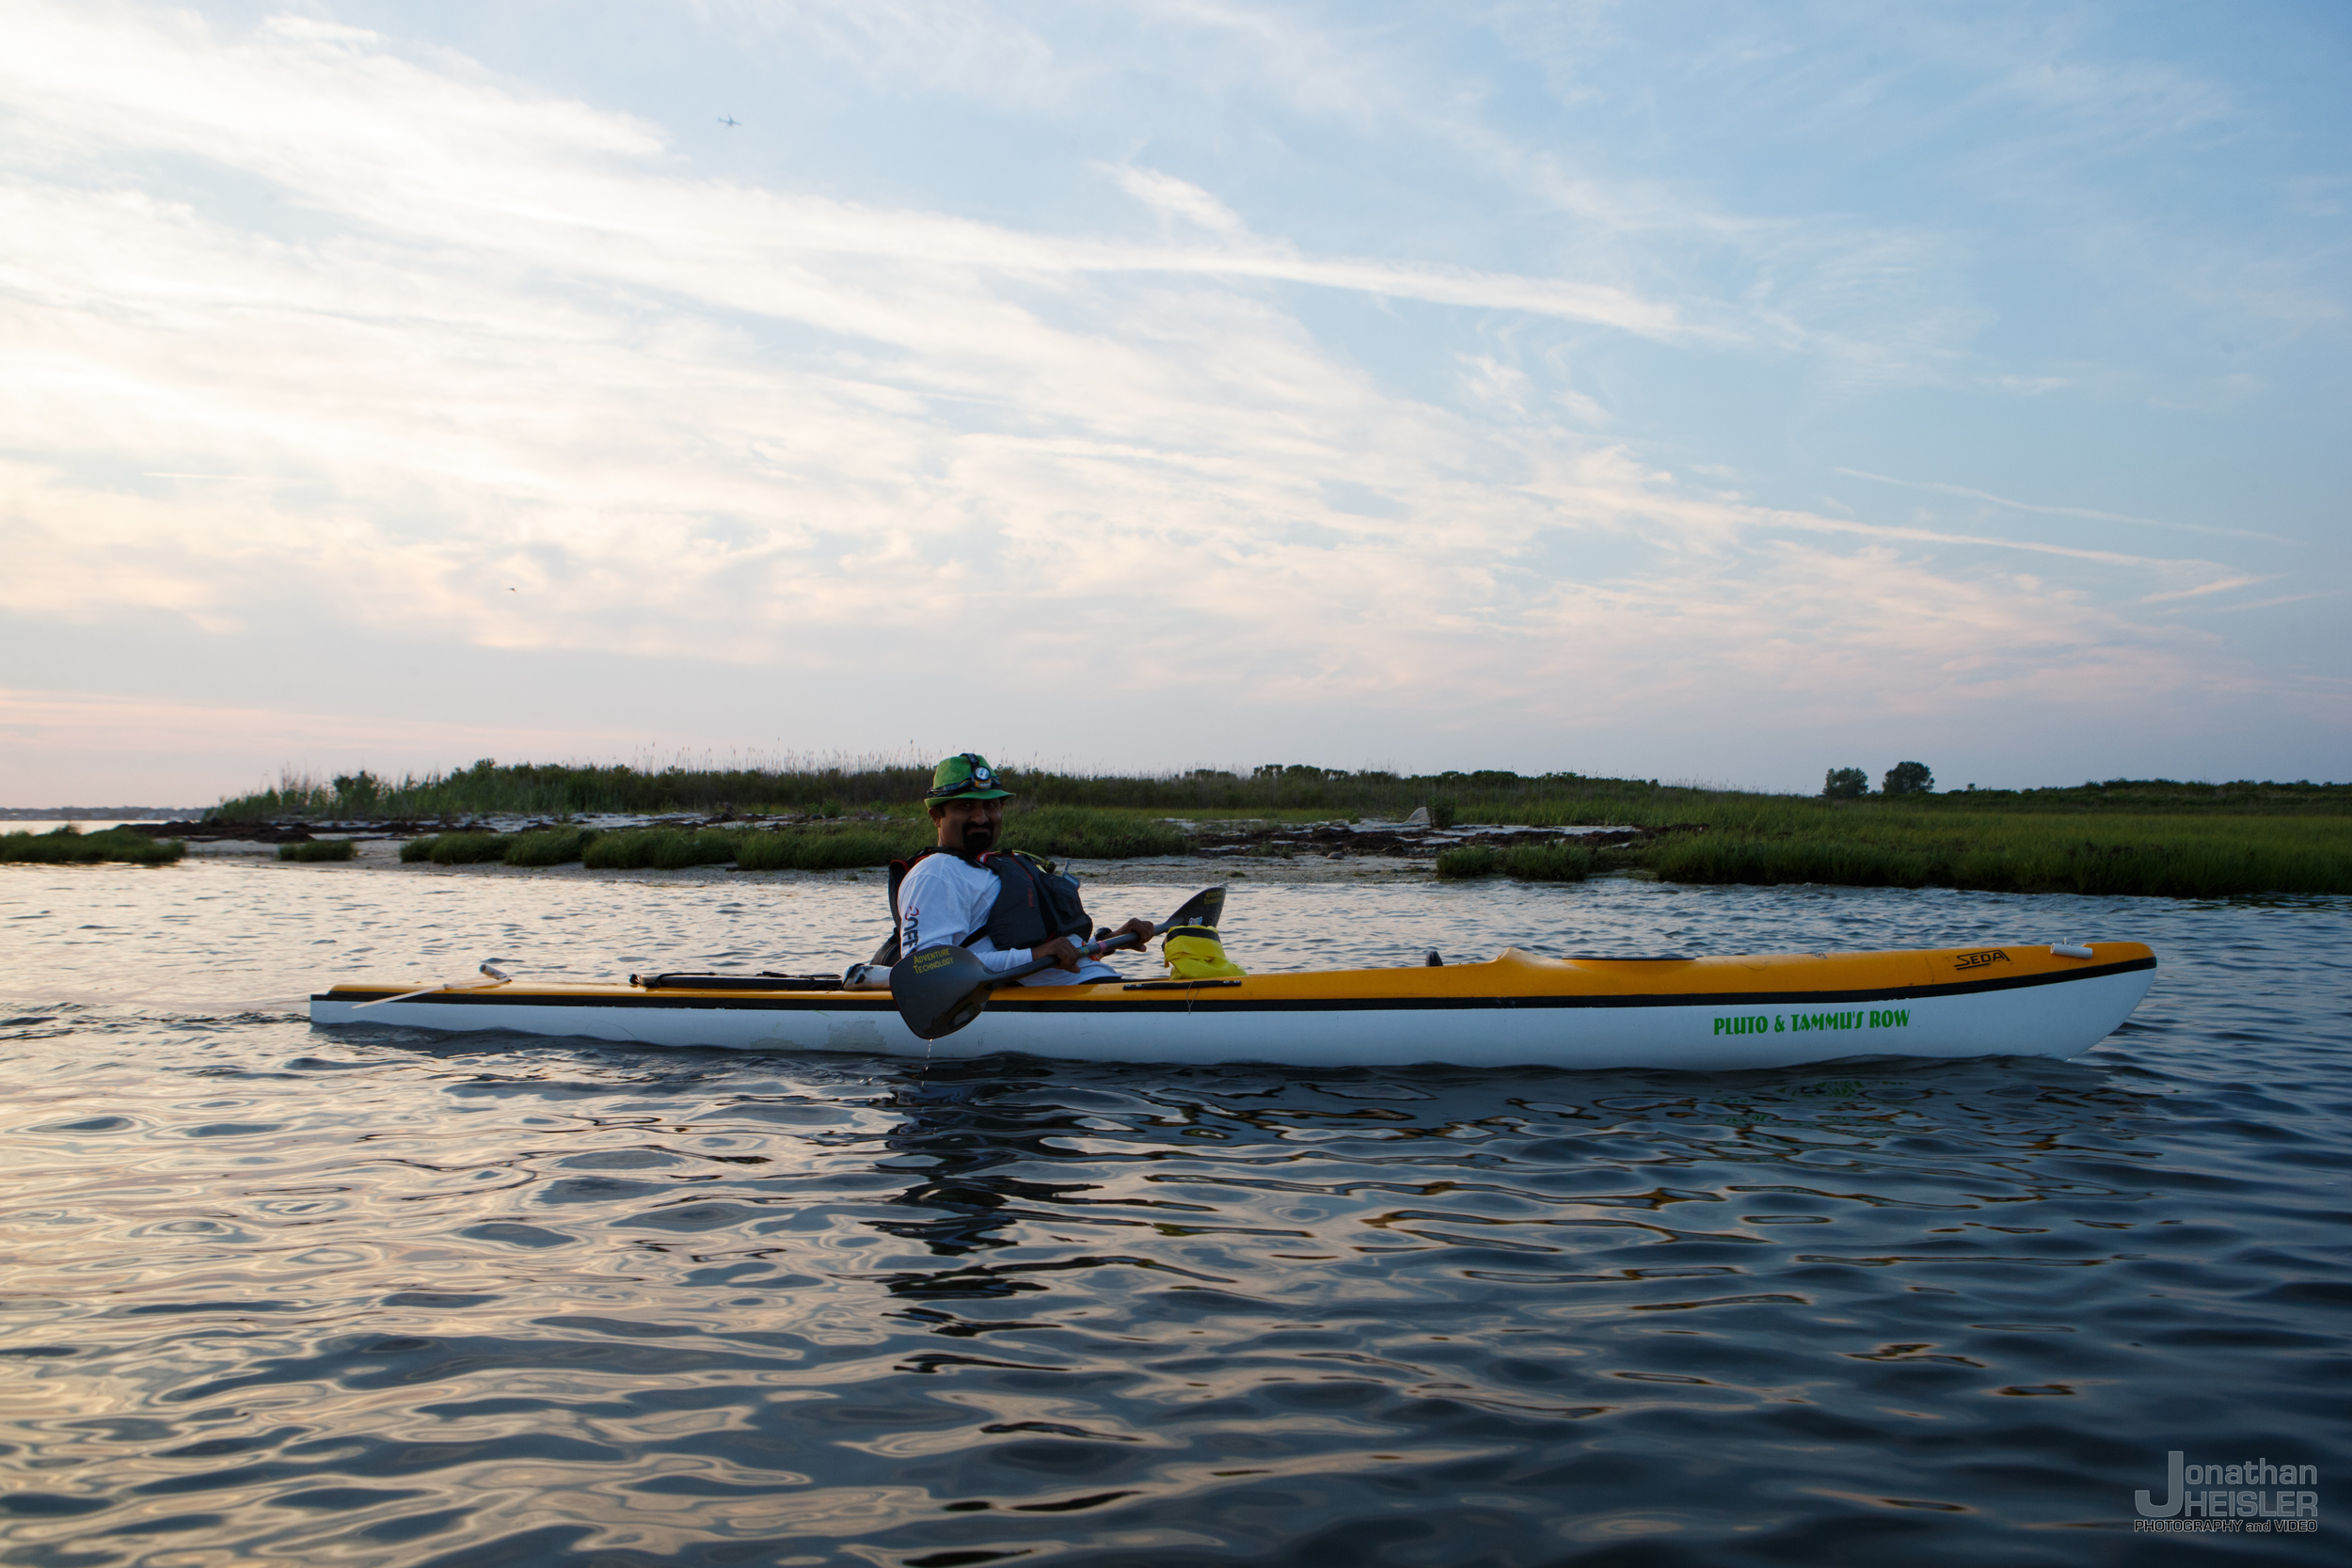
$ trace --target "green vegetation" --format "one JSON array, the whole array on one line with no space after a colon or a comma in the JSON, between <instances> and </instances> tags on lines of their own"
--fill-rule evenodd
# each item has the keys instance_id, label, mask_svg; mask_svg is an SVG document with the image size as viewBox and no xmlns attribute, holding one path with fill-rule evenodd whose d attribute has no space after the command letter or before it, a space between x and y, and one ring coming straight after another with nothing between
<instances>
[{"instance_id":1,"label":"green vegetation","mask_svg":"<svg viewBox=\"0 0 2352 1568\"><path fill-rule=\"evenodd\" d=\"M486 832L455 832L412 839L401 846L400 858L403 862L462 864L498 863L528 866L548 866L581 860L583 847L597 836L595 832L568 825L511 835Z\"/></svg>"},{"instance_id":2,"label":"green vegetation","mask_svg":"<svg viewBox=\"0 0 2352 1568\"><path fill-rule=\"evenodd\" d=\"M718 830L656 829L613 832L600 834L586 846L582 857L585 866L602 869L679 869L707 864L723 864L736 861L742 833Z\"/></svg>"},{"instance_id":3,"label":"green vegetation","mask_svg":"<svg viewBox=\"0 0 2352 1568\"><path fill-rule=\"evenodd\" d=\"M1533 777L1496 769L1416 775L1270 765L1241 773L1212 769L1155 775L1085 775L1007 768L998 772L1025 805L1196 816L1363 817L1396 821L1425 803L1436 820L1523 825L1622 824L1647 826L1711 819L1711 814L1799 801L1815 810L1846 809L1847 802L1558 772ZM484 816L737 811L743 814L890 815L919 823L931 764L881 762L783 768L707 768L502 765L486 760L456 772L387 782L361 772L324 782L290 774L275 788L224 801L208 815L222 819L438 818ZM2352 814L2352 784L2109 780L2082 785L2019 791L1973 789L1861 799L1854 806L1970 814L2016 812L2339 816Z\"/></svg>"},{"instance_id":4,"label":"green vegetation","mask_svg":"<svg viewBox=\"0 0 2352 1568\"><path fill-rule=\"evenodd\" d=\"M1437 875L1443 879L1482 878L1500 872L1519 880L1562 881L1582 880L1591 875L1597 864L1595 853L1584 847L1564 844L1522 846L1500 848L1474 843L1441 851L1436 859Z\"/></svg>"},{"instance_id":5,"label":"green vegetation","mask_svg":"<svg viewBox=\"0 0 2352 1568\"><path fill-rule=\"evenodd\" d=\"M529 832L515 836L506 844L501 858L504 863L521 866L549 866L581 861L585 846L598 835L570 825L552 829Z\"/></svg>"},{"instance_id":6,"label":"green vegetation","mask_svg":"<svg viewBox=\"0 0 2352 1568\"><path fill-rule=\"evenodd\" d=\"M512 838L493 832L447 832L435 839L426 858L438 864L460 864L492 863L504 860Z\"/></svg>"},{"instance_id":7,"label":"green vegetation","mask_svg":"<svg viewBox=\"0 0 2352 1568\"><path fill-rule=\"evenodd\" d=\"M87 863L119 862L151 865L174 863L184 857L185 844L177 840L159 841L119 828L86 834L71 824L40 835L22 831L0 834L0 862L53 863Z\"/></svg>"},{"instance_id":8,"label":"green vegetation","mask_svg":"<svg viewBox=\"0 0 2352 1568\"><path fill-rule=\"evenodd\" d=\"M1882 794L1890 797L1922 795L1931 793L1933 788L1932 771L1925 765L1915 761L1899 762L1884 774Z\"/></svg>"},{"instance_id":9,"label":"green vegetation","mask_svg":"<svg viewBox=\"0 0 2352 1568\"><path fill-rule=\"evenodd\" d=\"M578 862L596 869L678 868L732 863L743 870L824 870L874 866L911 855L933 841L928 817L914 816L787 829L649 828L599 832L566 825L510 836L485 832L453 832L411 841L402 848L403 861L453 864L501 861L513 865L545 866ZM1184 853L1190 843L1183 831L1166 822L1117 812L1049 808L1016 813L1007 824L1006 845L1043 856L1113 859Z\"/></svg>"},{"instance_id":10,"label":"green vegetation","mask_svg":"<svg viewBox=\"0 0 2352 1568\"><path fill-rule=\"evenodd\" d=\"M1007 845L1052 857L1108 858L1182 852L1184 839L1164 816L1398 820L1425 804L1436 821L1541 827L1604 825L1676 831L1619 848L1501 851L1479 870L1461 858L1440 859L1440 875L1545 877L1629 869L1683 881L1795 881L2207 896L2264 893L2352 893L2352 784L2108 780L2055 789L1934 791L1925 764L1899 764L1886 774L1891 792L1869 793L1860 768L1832 770L1824 796L1798 797L1560 773L1532 777L1498 770L1412 775L1288 766L1124 777L1000 768L1018 799L1008 819ZM462 771L390 783L357 773L323 784L298 778L216 808L217 817L421 816L514 813L712 811L798 813L814 820L777 830L634 830L597 836L566 826L510 840L492 834L448 833L405 846L403 859L546 864L585 857L591 865L739 864L747 869L875 866L930 841L921 803L930 764L887 762L760 769L501 765L485 761ZM460 853L453 839L496 847Z\"/></svg>"},{"instance_id":11,"label":"green vegetation","mask_svg":"<svg viewBox=\"0 0 2352 1568\"><path fill-rule=\"evenodd\" d=\"M1469 845L1443 850L1435 859L1436 875L1442 879L1463 879L1492 876L1498 867L1499 856L1492 847L1481 845Z\"/></svg>"},{"instance_id":12,"label":"green vegetation","mask_svg":"<svg viewBox=\"0 0 2352 1568\"><path fill-rule=\"evenodd\" d=\"M484 759L464 769L388 780L361 771L326 780L289 770L275 786L224 800L208 815L226 819L434 819L494 815L555 816L598 813L650 815L689 812L803 813L828 817L919 801L929 784L932 762L870 761L773 768L508 764Z\"/></svg>"},{"instance_id":13,"label":"green vegetation","mask_svg":"<svg viewBox=\"0 0 2352 1568\"><path fill-rule=\"evenodd\" d=\"M1508 876L1524 880L1566 881L1582 880L1591 875L1596 863L1594 851L1579 846L1560 844L1512 847L1502 852L1502 868Z\"/></svg>"},{"instance_id":14,"label":"green vegetation","mask_svg":"<svg viewBox=\"0 0 2352 1568\"><path fill-rule=\"evenodd\" d=\"M346 862L355 858L357 845L349 840L312 840L306 842L281 844L278 848L277 857L280 862Z\"/></svg>"},{"instance_id":15,"label":"green vegetation","mask_svg":"<svg viewBox=\"0 0 2352 1568\"><path fill-rule=\"evenodd\" d=\"M1670 835L1633 849L1640 864L1662 879L1675 881L1961 887L1989 891L2209 897L2265 893L2352 893L2352 821L2343 817L2256 817L2170 815L1961 815L1909 809L1799 816L1776 824L1755 821L1725 832Z\"/></svg>"},{"instance_id":16,"label":"green vegetation","mask_svg":"<svg viewBox=\"0 0 2352 1568\"><path fill-rule=\"evenodd\" d=\"M914 854L932 839L930 833L917 831L915 823L893 824L879 829L852 827L837 831L815 832L776 831L745 832L737 863L743 870L788 869L813 871L875 866Z\"/></svg>"},{"instance_id":17,"label":"green vegetation","mask_svg":"<svg viewBox=\"0 0 2352 1568\"><path fill-rule=\"evenodd\" d=\"M1046 858L1123 859L1188 853L1190 836L1170 822L1134 814L1064 807L1045 807L1033 811L1008 815L1004 836L1004 847Z\"/></svg>"},{"instance_id":18,"label":"green vegetation","mask_svg":"<svg viewBox=\"0 0 2352 1568\"><path fill-rule=\"evenodd\" d=\"M2183 785L2165 781L2116 782L2060 790L1950 792L1843 800L1678 789L1616 799L1615 822L1666 831L1654 840L1595 851L1592 870L1639 870L1672 881L1958 887L1991 891L2212 897L2271 893L2352 893L2352 786L2306 784ZM1515 819L1582 820L1549 802L1531 802ZM1498 859L1485 869L1448 871L1441 856L1440 875L1528 874Z\"/></svg>"}]
</instances>

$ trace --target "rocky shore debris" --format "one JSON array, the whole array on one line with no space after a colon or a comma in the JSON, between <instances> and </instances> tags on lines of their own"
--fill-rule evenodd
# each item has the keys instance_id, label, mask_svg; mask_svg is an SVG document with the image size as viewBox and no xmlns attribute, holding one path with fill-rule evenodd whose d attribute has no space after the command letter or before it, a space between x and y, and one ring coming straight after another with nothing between
<instances>
[{"instance_id":1,"label":"rocky shore debris","mask_svg":"<svg viewBox=\"0 0 2352 1568\"><path fill-rule=\"evenodd\" d=\"M1594 849L1646 842L1670 833L1704 832L1705 824L1676 824L1656 828L1610 828L1600 829L1459 826L1444 830L1433 827L1421 823L1353 825L1340 821L1300 825L1248 823L1204 825L1195 837L1194 853L1209 857L1234 855L1320 855L1329 858L1356 857L1432 858L1449 848L1473 844L1499 849L1565 843Z\"/></svg>"},{"instance_id":2,"label":"rocky shore debris","mask_svg":"<svg viewBox=\"0 0 2352 1568\"><path fill-rule=\"evenodd\" d=\"M405 838L442 831L441 825L410 821L359 822L302 822L207 819L125 823L120 830L156 839L190 842L246 842L264 844L308 843L318 837Z\"/></svg>"},{"instance_id":3,"label":"rocky shore debris","mask_svg":"<svg viewBox=\"0 0 2352 1568\"><path fill-rule=\"evenodd\" d=\"M1195 822L1169 818L1190 837L1186 857L1429 862L1447 850L1472 846L1502 851L1526 847L1570 845L1595 850L1647 843L1668 835L1704 832L1705 823L1679 823L1652 828L1467 825L1433 826L1423 811L1404 821L1287 823L1252 818ZM563 821L548 816L470 817L461 820L185 819L125 824L124 832L199 845L280 847L340 839L403 841L451 833L514 835L564 827L608 832L647 829L695 831L818 826L830 829L853 827L852 814L767 816L723 809L710 815L592 816Z\"/></svg>"}]
</instances>

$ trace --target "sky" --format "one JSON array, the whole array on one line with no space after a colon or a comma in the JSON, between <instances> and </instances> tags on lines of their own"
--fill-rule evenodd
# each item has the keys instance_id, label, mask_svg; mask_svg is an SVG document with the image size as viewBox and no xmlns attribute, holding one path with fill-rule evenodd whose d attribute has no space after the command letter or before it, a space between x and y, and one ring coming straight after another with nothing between
<instances>
[{"instance_id":1,"label":"sky","mask_svg":"<svg viewBox=\"0 0 2352 1568\"><path fill-rule=\"evenodd\" d=\"M1254 766L1563 770L1811 792L1828 768L1926 761L1942 786L2351 776L2352 11L2340 5L1335 4L916 0L133 5L14 0L0 12L0 805L205 802L294 771L425 770L476 760L764 763L982 751L998 761L1120 770Z\"/></svg>"}]
</instances>

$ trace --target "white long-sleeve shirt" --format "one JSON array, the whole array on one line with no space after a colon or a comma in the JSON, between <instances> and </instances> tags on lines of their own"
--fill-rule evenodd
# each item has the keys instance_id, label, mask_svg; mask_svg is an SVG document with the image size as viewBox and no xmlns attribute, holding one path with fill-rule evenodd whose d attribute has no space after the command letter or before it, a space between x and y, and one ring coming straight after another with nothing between
<instances>
[{"instance_id":1,"label":"white long-sleeve shirt","mask_svg":"<svg viewBox=\"0 0 2352 1568\"><path fill-rule=\"evenodd\" d=\"M1003 884L996 873L947 852L926 856L914 865L898 887L900 952L903 958L930 947L962 944L991 970L1001 973L1031 960L1028 949L1000 951L983 931ZM1058 986L1120 978L1118 972L1096 959L1082 959L1077 974L1057 968L1023 977L1024 986Z\"/></svg>"}]
</instances>

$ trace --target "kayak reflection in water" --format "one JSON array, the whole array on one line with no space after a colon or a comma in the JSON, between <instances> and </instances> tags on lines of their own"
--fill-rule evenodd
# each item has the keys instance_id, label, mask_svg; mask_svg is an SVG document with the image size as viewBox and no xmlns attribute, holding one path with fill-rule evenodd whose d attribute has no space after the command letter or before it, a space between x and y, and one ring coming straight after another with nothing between
<instances>
[{"instance_id":1,"label":"kayak reflection in water","mask_svg":"<svg viewBox=\"0 0 2352 1568\"><path fill-rule=\"evenodd\" d=\"M890 868L894 934L874 961L887 966L928 948L962 945L993 972L1005 972L1036 959L1052 959L1058 967L1023 977L1025 986L1083 984L1120 978L1119 973L1097 959L1080 958L1077 944L1092 933L1076 882L1034 855L999 849L1007 797L984 757L967 752L939 763L925 800L938 837L935 847ZM1157 927L1148 919L1131 918L1112 934L1134 934L1147 943Z\"/></svg>"},{"instance_id":2,"label":"kayak reflection in water","mask_svg":"<svg viewBox=\"0 0 2352 1568\"><path fill-rule=\"evenodd\" d=\"M1085 1135L1079 1112L1030 1102L1034 1069L1007 1079L1003 1064L944 1064L900 1087L888 1103L905 1117L884 1139L889 1154L877 1168L911 1178L910 1185L885 1201L904 1216L866 1222L883 1234L922 1245L939 1263L935 1269L906 1269L887 1276L885 1287L893 1295L932 1300L1001 1298L1043 1291L1046 1285L1023 1276L1035 1266L991 1267L987 1253L1019 1244L1015 1233L1025 1222L1057 1219L1054 1209L1093 1190L1095 1183L1040 1181L1035 1174L1042 1164L1076 1158L1064 1141ZM1021 1179L1007 1167L1020 1167L1031 1173ZM952 1325L949 1314L926 1314Z\"/></svg>"}]
</instances>

